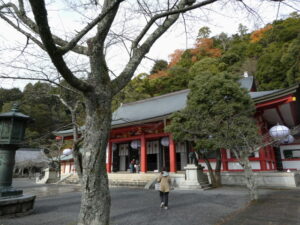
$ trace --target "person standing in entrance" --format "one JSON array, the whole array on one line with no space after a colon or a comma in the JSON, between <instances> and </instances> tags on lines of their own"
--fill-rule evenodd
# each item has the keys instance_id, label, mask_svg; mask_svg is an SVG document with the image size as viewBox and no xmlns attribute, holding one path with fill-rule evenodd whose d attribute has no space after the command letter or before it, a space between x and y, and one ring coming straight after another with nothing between
<instances>
[{"instance_id":1,"label":"person standing in entrance","mask_svg":"<svg viewBox=\"0 0 300 225\"><path fill-rule=\"evenodd\" d=\"M139 160L136 160L135 164L134 168L135 166L135 172L138 173L139 173L140 169L140 167Z\"/></svg>"},{"instance_id":2,"label":"person standing in entrance","mask_svg":"<svg viewBox=\"0 0 300 225\"><path fill-rule=\"evenodd\" d=\"M160 198L161 202L160 207L166 209L167 211L168 207L168 198L170 190L170 186L171 180L169 174L166 169L167 168L163 168L162 171L156 181L160 183Z\"/></svg>"},{"instance_id":3,"label":"person standing in entrance","mask_svg":"<svg viewBox=\"0 0 300 225\"><path fill-rule=\"evenodd\" d=\"M129 166L131 174L132 173L136 172L134 170L136 169L134 168L135 166L135 159L132 159Z\"/></svg>"}]
</instances>

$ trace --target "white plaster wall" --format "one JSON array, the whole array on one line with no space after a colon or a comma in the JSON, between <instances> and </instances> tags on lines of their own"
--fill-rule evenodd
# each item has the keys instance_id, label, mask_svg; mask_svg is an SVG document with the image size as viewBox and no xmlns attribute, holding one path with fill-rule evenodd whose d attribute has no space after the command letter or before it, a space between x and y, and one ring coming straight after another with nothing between
<instances>
[{"instance_id":1,"label":"white plaster wall","mask_svg":"<svg viewBox=\"0 0 300 225\"><path fill-rule=\"evenodd\" d=\"M106 152L106 163L108 163L108 157L109 149L109 145L107 145Z\"/></svg>"},{"instance_id":2,"label":"white plaster wall","mask_svg":"<svg viewBox=\"0 0 300 225\"><path fill-rule=\"evenodd\" d=\"M267 187L299 187L300 185L300 173L298 172L293 173L281 172L257 172L253 174L256 176L256 181L258 186ZM242 172L222 172L222 182L223 184L236 185L241 185L245 184L245 180L244 173Z\"/></svg>"},{"instance_id":3,"label":"white plaster wall","mask_svg":"<svg viewBox=\"0 0 300 225\"><path fill-rule=\"evenodd\" d=\"M183 169L187 164L187 154L188 153L184 152L179 153L181 154L181 170L183 170Z\"/></svg>"},{"instance_id":4,"label":"white plaster wall","mask_svg":"<svg viewBox=\"0 0 300 225\"><path fill-rule=\"evenodd\" d=\"M70 172L70 168L71 166L69 162L66 164L66 168L65 173L69 174Z\"/></svg>"},{"instance_id":5,"label":"white plaster wall","mask_svg":"<svg viewBox=\"0 0 300 225\"><path fill-rule=\"evenodd\" d=\"M241 165L237 162L229 162L228 165L229 170L241 170L243 169ZM261 169L260 167L260 163L258 162L250 162L252 167L252 169Z\"/></svg>"},{"instance_id":6,"label":"white plaster wall","mask_svg":"<svg viewBox=\"0 0 300 225\"><path fill-rule=\"evenodd\" d=\"M230 159L231 157L230 150L227 149L226 151L227 159Z\"/></svg>"},{"instance_id":7,"label":"white plaster wall","mask_svg":"<svg viewBox=\"0 0 300 225\"><path fill-rule=\"evenodd\" d=\"M214 170L216 166L216 162L210 162L212 169ZM204 170L208 170L207 166L205 162L202 162L201 165L204 166ZM223 169L223 165L221 165L221 171Z\"/></svg>"},{"instance_id":8,"label":"white plaster wall","mask_svg":"<svg viewBox=\"0 0 300 225\"><path fill-rule=\"evenodd\" d=\"M283 168L286 169L295 169L300 170L300 160L296 160L298 161L282 161Z\"/></svg>"},{"instance_id":9,"label":"white plaster wall","mask_svg":"<svg viewBox=\"0 0 300 225\"><path fill-rule=\"evenodd\" d=\"M229 162L228 165L228 169L231 170L239 170L243 169L239 163L237 162Z\"/></svg>"},{"instance_id":10,"label":"white plaster wall","mask_svg":"<svg viewBox=\"0 0 300 225\"><path fill-rule=\"evenodd\" d=\"M126 170L125 166L126 168L126 156L119 156L120 158L120 169L119 167L120 171L125 171Z\"/></svg>"}]
</instances>

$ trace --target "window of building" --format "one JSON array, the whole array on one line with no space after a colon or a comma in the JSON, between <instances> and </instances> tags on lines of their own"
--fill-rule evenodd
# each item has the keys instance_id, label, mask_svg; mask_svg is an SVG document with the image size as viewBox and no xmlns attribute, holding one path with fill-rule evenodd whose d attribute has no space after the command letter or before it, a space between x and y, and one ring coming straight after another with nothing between
<instances>
[{"instance_id":1,"label":"window of building","mask_svg":"<svg viewBox=\"0 0 300 225\"><path fill-rule=\"evenodd\" d=\"M285 159L300 158L300 149L288 149L290 150L285 150L283 151L284 157Z\"/></svg>"}]
</instances>

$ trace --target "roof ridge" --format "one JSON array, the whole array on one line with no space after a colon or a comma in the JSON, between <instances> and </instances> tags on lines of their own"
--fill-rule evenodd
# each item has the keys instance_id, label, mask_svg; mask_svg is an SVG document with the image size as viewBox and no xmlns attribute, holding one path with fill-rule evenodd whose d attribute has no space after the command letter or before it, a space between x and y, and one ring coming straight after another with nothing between
<instances>
[{"instance_id":1,"label":"roof ridge","mask_svg":"<svg viewBox=\"0 0 300 225\"><path fill-rule=\"evenodd\" d=\"M136 101L123 104L122 106L125 106L137 104L144 102L152 101L158 99L164 98L170 96L171 96L182 93L190 91L190 89L186 89L182 90L169 93L162 95L157 96L149 98L148 98L141 100Z\"/></svg>"}]
</instances>

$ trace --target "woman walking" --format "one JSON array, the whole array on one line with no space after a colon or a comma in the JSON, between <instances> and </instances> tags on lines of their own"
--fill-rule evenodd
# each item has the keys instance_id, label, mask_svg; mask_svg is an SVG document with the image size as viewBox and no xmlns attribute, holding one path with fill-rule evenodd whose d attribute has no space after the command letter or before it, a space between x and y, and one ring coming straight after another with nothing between
<instances>
[{"instance_id":1,"label":"woman walking","mask_svg":"<svg viewBox=\"0 0 300 225\"><path fill-rule=\"evenodd\" d=\"M170 185L171 181L169 174L166 169L167 168L163 168L162 171L156 181L160 183L160 198L161 202L160 207L166 209L167 211L168 207L168 197L170 189Z\"/></svg>"}]
</instances>

